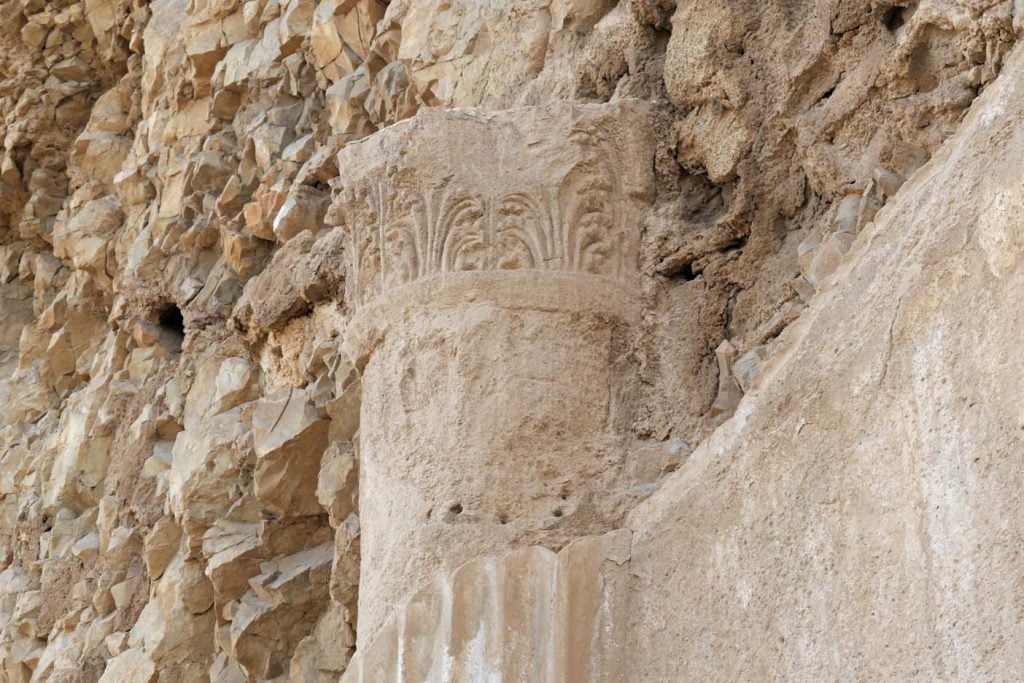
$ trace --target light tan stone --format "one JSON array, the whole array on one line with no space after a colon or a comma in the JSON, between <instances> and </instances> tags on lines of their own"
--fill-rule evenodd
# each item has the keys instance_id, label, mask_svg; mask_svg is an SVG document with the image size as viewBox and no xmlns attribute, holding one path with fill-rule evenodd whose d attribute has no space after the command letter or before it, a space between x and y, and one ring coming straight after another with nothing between
<instances>
[{"instance_id":1,"label":"light tan stone","mask_svg":"<svg viewBox=\"0 0 1024 683\"><path fill-rule=\"evenodd\" d=\"M256 398L258 394L257 371L250 362L243 358L236 357L225 359L221 364L214 382L214 389L210 409L211 413L219 413L234 408L240 404Z\"/></svg>"},{"instance_id":2,"label":"light tan stone","mask_svg":"<svg viewBox=\"0 0 1024 683\"><path fill-rule=\"evenodd\" d=\"M280 242L285 242L305 230L319 231L322 225L328 202L327 198L320 193L310 188L300 187L290 194L284 202L272 222L272 227L275 238Z\"/></svg>"},{"instance_id":3,"label":"light tan stone","mask_svg":"<svg viewBox=\"0 0 1024 683\"><path fill-rule=\"evenodd\" d=\"M282 516L296 516L322 514L323 510L315 496L321 458L326 447L329 422L310 401L306 392L287 389L272 393L259 402L253 414L253 429L254 447L257 459L254 481L255 494L260 503L273 513Z\"/></svg>"},{"instance_id":4,"label":"light tan stone","mask_svg":"<svg viewBox=\"0 0 1024 683\"><path fill-rule=\"evenodd\" d=\"M992 631L992 614L1018 624L1017 610L1004 599L1020 590L1017 572L997 569L1011 567L1021 529L1012 521L1019 467L1019 411L1010 400L1024 380L1019 364L991 364L993 349L1007 349L1015 332L997 321L1020 320L1020 270L1003 267L1021 255L993 235L1019 234L1022 189L1017 168L1024 141L1014 130L1024 111L1024 65L1018 52L1000 81L977 102L962 131L907 183L860 236L797 324L784 333L781 346L737 411L656 494L632 513L634 596L628 667L640 680L765 676L906 678L943 670L965 678L1018 668L1022 651L1020 628Z\"/></svg>"},{"instance_id":5,"label":"light tan stone","mask_svg":"<svg viewBox=\"0 0 1024 683\"><path fill-rule=\"evenodd\" d=\"M355 643L355 634L345 617L343 608L332 604L325 608L312 632L299 642L289 663L289 678L292 683L296 683L337 681L348 665Z\"/></svg>"},{"instance_id":6,"label":"light tan stone","mask_svg":"<svg viewBox=\"0 0 1024 683\"><path fill-rule=\"evenodd\" d=\"M75 268L81 269L95 276L107 276L108 246L113 235L121 225L124 216L117 196L108 196L90 202L78 210L73 218L65 222L58 222L54 235L54 252L59 257L69 259Z\"/></svg>"},{"instance_id":7,"label":"light tan stone","mask_svg":"<svg viewBox=\"0 0 1024 683\"><path fill-rule=\"evenodd\" d=\"M222 604L239 598L248 589L248 580L259 573L259 563L265 554L257 523L221 519L217 521L203 536L202 552L206 560L206 572L213 585L218 602Z\"/></svg>"},{"instance_id":8,"label":"light tan stone","mask_svg":"<svg viewBox=\"0 0 1024 683\"><path fill-rule=\"evenodd\" d=\"M212 636L214 617L212 609L212 589L198 562L185 560L180 553L171 563L157 584L150 600L143 609L129 635L128 644L130 648L119 656L124 657L133 650L142 649L145 659L136 652L125 658L134 666L144 665L147 660L166 675L195 676L208 668L207 659L213 648Z\"/></svg>"},{"instance_id":9,"label":"light tan stone","mask_svg":"<svg viewBox=\"0 0 1024 683\"><path fill-rule=\"evenodd\" d=\"M418 585L437 569L501 547L512 539L558 537L565 533L557 519L569 506L567 489L580 498L602 476L593 466L600 460L608 478L622 466L609 449L614 433L608 361L613 329L600 321L634 322L639 217L651 191L649 172L653 145L642 121L651 111L642 103L626 102L608 107L549 107L502 115L425 115L372 141L350 145L339 155L339 167L359 170L346 177L346 221L350 230L348 300L362 307L348 330L347 349L358 368L364 365L360 430L361 523L360 644L382 624L384 607L409 594L411 565ZM500 464L524 458L549 475L537 481L525 470ZM607 167L613 158L633 171L620 175ZM391 169L391 150L401 148L402 167ZM502 149L502 161L494 165L484 150ZM416 417L429 412L439 417L430 423ZM500 354L502 365L490 370L490 359ZM457 159L477 159L475 164L453 163Z\"/></svg>"},{"instance_id":10,"label":"light tan stone","mask_svg":"<svg viewBox=\"0 0 1024 683\"><path fill-rule=\"evenodd\" d=\"M463 0L452 2L399 2L390 4L385 20L390 16L401 16L402 31L396 58L410 68L413 90L422 101L442 103L451 106L472 106L483 104L497 108L513 102L516 87L537 74L541 69L549 36L550 16L546 8L527 2L512 0L484 5ZM491 48L478 54L474 48L478 41L487 40L491 32L516 36L515 42L497 41Z\"/></svg>"},{"instance_id":11,"label":"light tan stone","mask_svg":"<svg viewBox=\"0 0 1024 683\"><path fill-rule=\"evenodd\" d=\"M375 127L366 108L366 104L371 90L366 80L365 71L358 71L339 79L325 91L331 117L332 130L337 134L350 136L354 139L362 138L374 131Z\"/></svg>"},{"instance_id":12,"label":"light tan stone","mask_svg":"<svg viewBox=\"0 0 1024 683\"><path fill-rule=\"evenodd\" d=\"M620 531L603 536L580 539L557 554L540 547L523 548L497 557L480 558L434 580L404 604L368 645L362 647L341 678L344 683L390 679L401 674L415 680L466 679L478 676L515 680L629 680L625 666L626 628L629 619L630 532Z\"/></svg>"},{"instance_id":13,"label":"light tan stone","mask_svg":"<svg viewBox=\"0 0 1024 683\"><path fill-rule=\"evenodd\" d=\"M141 683L150 683L158 679L155 664L146 655L142 648L131 648L113 657L108 664L100 681L104 683L112 683L124 681L137 681Z\"/></svg>"},{"instance_id":14,"label":"light tan stone","mask_svg":"<svg viewBox=\"0 0 1024 683\"><path fill-rule=\"evenodd\" d=\"M292 651L315 626L325 596L333 548L330 543L267 563L261 568L265 571L250 580L251 590L241 597L239 609L231 621L231 653L252 676L271 677L280 676L287 664L282 653Z\"/></svg>"},{"instance_id":15,"label":"light tan stone","mask_svg":"<svg viewBox=\"0 0 1024 683\"><path fill-rule=\"evenodd\" d=\"M314 13L311 34L311 48L315 65L322 70L329 81L334 82L350 74L367 59L375 36L377 26L384 15L386 5L376 0L321 0Z\"/></svg>"},{"instance_id":16,"label":"light tan stone","mask_svg":"<svg viewBox=\"0 0 1024 683\"><path fill-rule=\"evenodd\" d=\"M202 534L218 519L224 516L233 503L243 494L236 478L241 469L252 457L250 423L241 406L202 421L193 429L187 429L178 435L174 446L172 464L169 474L168 503L188 539L190 546L197 547L201 544Z\"/></svg>"},{"instance_id":17,"label":"light tan stone","mask_svg":"<svg viewBox=\"0 0 1024 683\"><path fill-rule=\"evenodd\" d=\"M332 442L323 455L317 480L316 496L321 506L328 511L332 526L338 527L354 509L356 498L356 488L358 484L358 473L355 454L350 445L344 445L339 442Z\"/></svg>"},{"instance_id":18,"label":"light tan stone","mask_svg":"<svg viewBox=\"0 0 1024 683\"><path fill-rule=\"evenodd\" d=\"M165 517L158 520L145 538L144 549L144 559L149 579L156 580L161 576L179 549L179 542L181 535L180 527L170 518Z\"/></svg>"}]
</instances>

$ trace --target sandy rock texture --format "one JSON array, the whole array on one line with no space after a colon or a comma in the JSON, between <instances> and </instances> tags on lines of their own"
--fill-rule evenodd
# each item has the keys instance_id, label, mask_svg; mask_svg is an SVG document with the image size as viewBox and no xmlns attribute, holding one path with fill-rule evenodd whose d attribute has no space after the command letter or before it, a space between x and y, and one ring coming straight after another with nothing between
<instances>
[{"instance_id":1,"label":"sandy rock texture","mask_svg":"<svg viewBox=\"0 0 1024 683\"><path fill-rule=\"evenodd\" d=\"M1020 170L1024 154L1024 56L1018 52L997 82L977 100L960 133L915 174L856 240L850 253L799 321L783 334L782 345L733 418L704 443L662 489L632 512L627 524L633 531L631 569L635 579L631 627L631 666L641 680L675 680L679 678L926 679L959 680L1013 677L1024 663L1024 605L1021 601L1021 494L1024 416L1014 397L1024 381L1024 367L1009 350L1024 317L1020 239L1024 230L1024 190Z\"/></svg>"},{"instance_id":2,"label":"sandy rock texture","mask_svg":"<svg viewBox=\"0 0 1024 683\"><path fill-rule=\"evenodd\" d=\"M0 681L53 681L611 680L892 678L1009 679L1024 666L1020 578L1021 365L1013 353L1020 319L1024 78L1024 5L1018 0L110 0L9 0L0 10Z\"/></svg>"}]
</instances>

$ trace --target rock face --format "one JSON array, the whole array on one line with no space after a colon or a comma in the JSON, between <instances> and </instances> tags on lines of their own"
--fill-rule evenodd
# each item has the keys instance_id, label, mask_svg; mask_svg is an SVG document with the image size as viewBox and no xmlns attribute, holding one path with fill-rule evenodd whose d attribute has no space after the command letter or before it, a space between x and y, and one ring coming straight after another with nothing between
<instances>
[{"instance_id":1,"label":"rock face","mask_svg":"<svg viewBox=\"0 0 1024 683\"><path fill-rule=\"evenodd\" d=\"M137 681L871 679L1013 679L1024 666L1020 501L1024 424L1016 399L1024 368L1011 351L1022 325L1024 112L1024 3L1010 0L768 0L756 4L699 0L191 0L17 0L0 4L0 681Z\"/></svg>"},{"instance_id":2,"label":"rock face","mask_svg":"<svg viewBox=\"0 0 1024 683\"><path fill-rule=\"evenodd\" d=\"M1017 53L998 81L980 97L957 135L911 179L854 244L853 250L798 323L784 333L782 345L733 419L716 432L660 490L631 513L627 524L633 531L631 570L636 578L631 643L631 671L644 680L672 680L683 677L757 678L772 674L812 679L851 678L902 679L918 677L969 679L1002 676L1024 665L1024 607L1019 600L1022 568L1018 560L1024 529L1015 513L1021 503L1022 412L1012 398L1024 381L1024 366L1006 355L1024 314L1017 292L1024 282L1024 188L1019 171L1024 154L1024 55ZM658 656L667 647L675 657Z\"/></svg>"}]
</instances>

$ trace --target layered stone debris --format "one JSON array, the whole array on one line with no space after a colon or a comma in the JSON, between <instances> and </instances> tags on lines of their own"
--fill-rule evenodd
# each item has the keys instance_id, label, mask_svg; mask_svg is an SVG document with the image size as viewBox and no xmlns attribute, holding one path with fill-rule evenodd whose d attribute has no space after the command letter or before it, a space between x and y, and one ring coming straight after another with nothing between
<instances>
[{"instance_id":1,"label":"layered stone debris","mask_svg":"<svg viewBox=\"0 0 1024 683\"><path fill-rule=\"evenodd\" d=\"M591 500L620 475L625 462L622 444L628 417L619 397L631 380L625 349L640 320L638 254L642 218L654 198L652 106L633 100L607 105L564 104L491 114L473 111L431 112L348 147L339 155L338 166L352 170L343 177L337 213L348 238L346 296L355 311L345 331L344 345L362 376L362 415L360 427L362 558L359 643L376 633L389 610L438 571L511 546L538 543L558 548L575 535L602 530L600 517L563 526L561 516L581 501Z\"/></svg>"}]
</instances>

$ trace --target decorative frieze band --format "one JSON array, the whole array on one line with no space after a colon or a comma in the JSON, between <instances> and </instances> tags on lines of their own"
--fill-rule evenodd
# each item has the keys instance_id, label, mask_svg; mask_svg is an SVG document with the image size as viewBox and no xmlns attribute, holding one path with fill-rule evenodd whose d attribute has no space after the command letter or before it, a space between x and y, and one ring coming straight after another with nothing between
<instances>
[{"instance_id":1,"label":"decorative frieze band","mask_svg":"<svg viewBox=\"0 0 1024 683\"><path fill-rule=\"evenodd\" d=\"M627 123L617 110L577 108L569 110L526 109L517 119L516 110L498 115L432 114L396 131L382 130L383 141L351 145L339 156L339 167L346 180L337 201L348 238L347 298L351 306L360 306L385 291L426 277L468 271L557 271L626 279L637 272L640 210L636 188L650 172L649 159L637 152L636 135L615 135ZM531 119L542 136L536 143L516 130L531 126ZM634 168L638 161L648 167Z\"/></svg>"}]
</instances>

